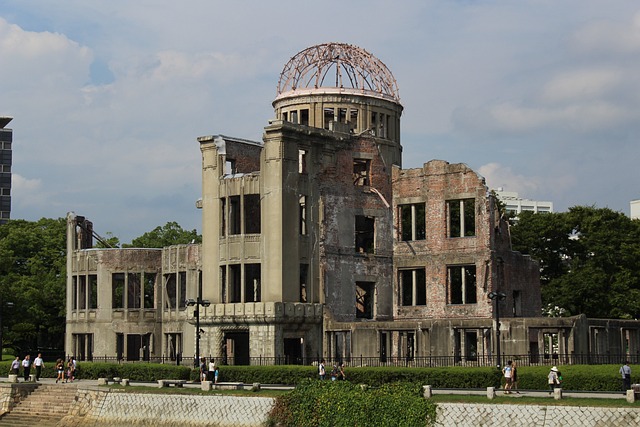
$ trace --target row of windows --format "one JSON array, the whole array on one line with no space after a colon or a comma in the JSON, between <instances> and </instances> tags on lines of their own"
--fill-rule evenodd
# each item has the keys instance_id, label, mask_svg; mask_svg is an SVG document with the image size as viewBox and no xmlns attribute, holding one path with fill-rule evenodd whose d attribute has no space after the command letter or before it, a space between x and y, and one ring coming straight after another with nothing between
<instances>
[{"instance_id":1,"label":"row of windows","mask_svg":"<svg viewBox=\"0 0 640 427\"><path fill-rule=\"evenodd\" d=\"M12 148L12 142L10 141L0 141L0 150L11 150Z\"/></svg>"},{"instance_id":2,"label":"row of windows","mask_svg":"<svg viewBox=\"0 0 640 427\"><path fill-rule=\"evenodd\" d=\"M322 128L329 130L332 123L338 123L348 126L349 131L354 132L358 132L358 118L360 111L356 108L351 108L328 106L323 107L323 115ZM369 130L373 136L384 138L389 138L389 131L392 119L391 115L373 111L369 118ZM309 108L291 110L282 112L282 119L289 122L308 126L310 122Z\"/></svg>"},{"instance_id":3,"label":"row of windows","mask_svg":"<svg viewBox=\"0 0 640 427\"><path fill-rule=\"evenodd\" d=\"M11 173L11 164L8 164L0 163L0 173Z\"/></svg>"},{"instance_id":4,"label":"row of windows","mask_svg":"<svg viewBox=\"0 0 640 427\"><path fill-rule=\"evenodd\" d=\"M463 199L459 200L450 200L446 202L447 212L447 234L449 238L464 237L471 237L476 235L475 222L475 203L474 199ZM399 236L402 241L426 240L426 212L425 203L416 203L414 204L404 204L398 206L399 223L400 227Z\"/></svg>"},{"instance_id":5,"label":"row of windows","mask_svg":"<svg viewBox=\"0 0 640 427\"><path fill-rule=\"evenodd\" d=\"M475 265L465 265L461 266L451 266L447 267L447 304L473 304L477 303L476 278L476 269ZM426 280L425 268L416 268L414 269L401 269L398 273L400 305L405 306L423 306L427 304Z\"/></svg>"}]
</instances>

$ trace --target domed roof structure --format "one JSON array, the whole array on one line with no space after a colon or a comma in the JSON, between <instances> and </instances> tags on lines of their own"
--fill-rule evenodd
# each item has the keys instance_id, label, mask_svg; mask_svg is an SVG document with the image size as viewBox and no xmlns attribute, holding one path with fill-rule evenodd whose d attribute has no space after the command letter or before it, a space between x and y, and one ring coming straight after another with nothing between
<instances>
[{"instance_id":1,"label":"domed roof structure","mask_svg":"<svg viewBox=\"0 0 640 427\"><path fill-rule=\"evenodd\" d=\"M299 52L285 65L279 79L277 91L277 99L291 95L291 92L312 90L322 88L336 88L351 92L355 92L400 102L398 87L395 79L385 64L366 50L353 45L341 43L326 43L310 47Z\"/></svg>"}]
</instances>

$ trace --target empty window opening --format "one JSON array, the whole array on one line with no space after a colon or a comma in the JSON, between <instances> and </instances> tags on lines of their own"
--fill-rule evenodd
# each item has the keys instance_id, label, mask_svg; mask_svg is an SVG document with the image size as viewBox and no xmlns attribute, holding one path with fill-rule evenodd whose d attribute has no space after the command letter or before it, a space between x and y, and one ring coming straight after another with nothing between
<instances>
[{"instance_id":1,"label":"empty window opening","mask_svg":"<svg viewBox=\"0 0 640 427\"><path fill-rule=\"evenodd\" d=\"M83 275L78 277L78 307L81 311L82 310L86 309L86 276Z\"/></svg>"},{"instance_id":2,"label":"empty window opening","mask_svg":"<svg viewBox=\"0 0 640 427\"><path fill-rule=\"evenodd\" d=\"M228 289L227 282L227 273L226 266L221 266L220 269L220 273L221 293L222 291L221 300L224 304L225 303L229 302L227 296L228 298L228 294L227 289Z\"/></svg>"},{"instance_id":3,"label":"empty window opening","mask_svg":"<svg viewBox=\"0 0 640 427\"><path fill-rule=\"evenodd\" d=\"M241 221L240 200L240 196L230 196L229 199L229 219L228 223L229 227L229 235L236 235L241 233Z\"/></svg>"},{"instance_id":4,"label":"empty window opening","mask_svg":"<svg viewBox=\"0 0 640 427\"><path fill-rule=\"evenodd\" d=\"M371 131L374 136L377 136L378 134L377 123L377 114L376 112L372 112L371 114L370 127Z\"/></svg>"},{"instance_id":5,"label":"empty window opening","mask_svg":"<svg viewBox=\"0 0 640 427\"><path fill-rule=\"evenodd\" d=\"M89 281L88 285L89 295L88 297L89 303L88 309L97 309L98 305L97 296L98 296L97 285L97 275L93 274L88 276Z\"/></svg>"},{"instance_id":6,"label":"empty window opening","mask_svg":"<svg viewBox=\"0 0 640 427\"><path fill-rule=\"evenodd\" d=\"M182 309L186 309L186 301L187 297L186 293L187 287L187 273L183 271L178 273L179 284L178 307Z\"/></svg>"},{"instance_id":7,"label":"empty window opening","mask_svg":"<svg viewBox=\"0 0 640 427\"><path fill-rule=\"evenodd\" d=\"M91 361L93 356L93 334L72 334L72 343L73 353L76 356L77 360L84 361L86 360Z\"/></svg>"},{"instance_id":8,"label":"empty window opening","mask_svg":"<svg viewBox=\"0 0 640 427\"><path fill-rule=\"evenodd\" d=\"M288 121L288 112L283 112L282 114L282 118L284 121Z\"/></svg>"},{"instance_id":9,"label":"empty window opening","mask_svg":"<svg viewBox=\"0 0 640 427\"><path fill-rule=\"evenodd\" d=\"M308 126L309 124L309 109L301 109L300 112L300 124L303 125Z\"/></svg>"},{"instance_id":10,"label":"empty window opening","mask_svg":"<svg viewBox=\"0 0 640 427\"><path fill-rule=\"evenodd\" d=\"M347 109L345 108L339 108L338 111L338 119L337 121L341 123L346 123L347 121Z\"/></svg>"},{"instance_id":11,"label":"empty window opening","mask_svg":"<svg viewBox=\"0 0 640 427\"><path fill-rule=\"evenodd\" d=\"M307 209L306 196L300 194L299 199L299 235L307 235Z\"/></svg>"},{"instance_id":12,"label":"empty window opening","mask_svg":"<svg viewBox=\"0 0 640 427\"><path fill-rule=\"evenodd\" d=\"M379 117L378 130L376 134L378 136L382 138L386 138L387 136L387 127L385 126L386 122L385 116L386 118L387 116L381 113L380 112Z\"/></svg>"},{"instance_id":13,"label":"empty window opening","mask_svg":"<svg viewBox=\"0 0 640 427\"><path fill-rule=\"evenodd\" d=\"M165 308L169 308L169 309L177 307L177 299L176 278L175 274L164 274L165 294Z\"/></svg>"},{"instance_id":14,"label":"empty window opening","mask_svg":"<svg viewBox=\"0 0 640 427\"><path fill-rule=\"evenodd\" d=\"M127 308L132 309L136 309L140 308L141 304L141 277L140 273L127 273Z\"/></svg>"},{"instance_id":15,"label":"empty window opening","mask_svg":"<svg viewBox=\"0 0 640 427\"><path fill-rule=\"evenodd\" d=\"M232 175L236 173L237 172L235 159L231 159L227 158L225 162L225 171L224 171L226 175Z\"/></svg>"},{"instance_id":16,"label":"empty window opening","mask_svg":"<svg viewBox=\"0 0 640 427\"><path fill-rule=\"evenodd\" d=\"M78 292L78 286L77 281L78 283L78 277L73 275L72 280L72 310L76 310L78 306L78 300L77 302Z\"/></svg>"},{"instance_id":17,"label":"empty window opening","mask_svg":"<svg viewBox=\"0 0 640 427\"><path fill-rule=\"evenodd\" d=\"M299 157L298 155L299 165L298 172L301 174L306 174L307 172L307 157L308 153L307 150L299 149Z\"/></svg>"},{"instance_id":18,"label":"empty window opening","mask_svg":"<svg viewBox=\"0 0 640 427\"><path fill-rule=\"evenodd\" d=\"M557 358L559 351L559 337L558 333L554 332L543 332L544 348L544 356L547 360L550 354L553 358ZM598 329L594 329L596 338L595 341L596 345L595 350L598 355L598 350L597 345L598 341L597 336Z\"/></svg>"},{"instance_id":19,"label":"empty window opening","mask_svg":"<svg viewBox=\"0 0 640 427\"><path fill-rule=\"evenodd\" d=\"M474 304L477 302L476 289L476 269L474 265L470 265L466 266L454 266L448 267L448 272L450 304Z\"/></svg>"},{"instance_id":20,"label":"empty window opening","mask_svg":"<svg viewBox=\"0 0 640 427\"><path fill-rule=\"evenodd\" d=\"M375 233L375 218L366 216L357 215L355 218L355 249L357 253L374 253Z\"/></svg>"},{"instance_id":21,"label":"empty window opening","mask_svg":"<svg viewBox=\"0 0 640 427\"><path fill-rule=\"evenodd\" d=\"M241 292L242 288L241 283L241 266L238 264L229 265L229 289L228 291L229 303L237 303L242 302L241 298Z\"/></svg>"},{"instance_id":22,"label":"empty window opening","mask_svg":"<svg viewBox=\"0 0 640 427\"><path fill-rule=\"evenodd\" d=\"M463 200L452 200L447 202L449 214L449 237L464 237L475 236L475 206L474 199L465 199Z\"/></svg>"},{"instance_id":23,"label":"empty window opening","mask_svg":"<svg viewBox=\"0 0 640 427\"><path fill-rule=\"evenodd\" d=\"M354 159L353 164L353 179L354 185L359 186L370 186L370 160L366 159Z\"/></svg>"},{"instance_id":24,"label":"empty window opening","mask_svg":"<svg viewBox=\"0 0 640 427\"><path fill-rule=\"evenodd\" d=\"M375 283L371 282L356 282L356 318L367 319L373 319L374 315L374 299Z\"/></svg>"},{"instance_id":25,"label":"empty window opening","mask_svg":"<svg viewBox=\"0 0 640 427\"><path fill-rule=\"evenodd\" d=\"M349 121L351 125L351 129L356 129L358 124L358 110L356 109L350 109L349 114Z\"/></svg>"},{"instance_id":26,"label":"empty window opening","mask_svg":"<svg viewBox=\"0 0 640 427\"><path fill-rule=\"evenodd\" d=\"M220 200L221 204L220 205L221 209L220 216L220 228L221 226L220 232L222 237L226 236L227 213L226 206L227 206L226 199L227 198L221 198Z\"/></svg>"},{"instance_id":27,"label":"empty window opening","mask_svg":"<svg viewBox=\"0 0 640 427\"><path fill-rule=\"evenodd\" d=\"M260 196L259 194L249 194L244 196L244 209L245 231L246 234L261 234L261 219Z\"/></svg>"},{"instance_id":28,"label":"empty window opening","mask_svg":"<svg viewBox=\"0 0 640 427\"><path fill-rule=\"evenodd\" d=\"M291 122L297 124L298 122L298 112L294 110L295 111L291 111Z\"/></svg>"},{"instance_id":29,"label":"empty window opening","mask_svg":"<svg viewBox=\"0 0 640 427\"><path fill-rule=\"evenodd\" d=\"M178 333L165 333L165 349L164 354L168 355L171 360L176 360L177 356L182 353L182 334Z\"/></svg>"},{"instance_id":30,"label":"empty window opening","mask_svg":"<svg viewBox=\"0 0 640 427\"><path fill-rule=\"evenodd\" d=\"M245 270L245 302L261 302L261 289L260 285L261 279L261 264L245 264L244 268Z\"/></svg>"},{"instance_id":31,"label":"empty window opening","mask_svg":"<svg viewBox=\"0 0 640 427\"><path fill-rule=\"evenodd\" d=\"M419 268L417 269L412 269L400 270L399 278L401 291L401 304L404 306L419 306L426 305L426 276L424 268Z\"/></svg>"},{"instance_id":32,"label":"empty window opening","mask_svg":"<svg viewBox=\"0 0 640 427\"><path fill-rule=\"evenodd\" d=\"M330 123L334 121L335 117L334 108L324 108L324 129L329 129L330 125Z\"/></svg>"},{"instance_id":33,"label":"empty window opening","mask_svg":"<svg viewBox=\"0 0 640 427\"><path fill-rule=\"evenodd\" d=\"M144 293L143 297L144 303L144 309L150 309L155 308L155 286L156 274L152 273L144 273Z\"/></svg>"},{"instance_id":34,"label":"empty window opening","mask_svg":"<svg viewBox=\"0 0 640 427\"><path fill-rule=\"evenodd\" d=\"M514 317L518 317L522 316L522 292L519 290L514 290L513 293L513 315Z\"/></svg>"},{"instance_id":35,"label":"empty window opening","mask_svg":"<svg viewBox=\"0 0 640 427\"><path fill-rule=\"evenodd\" d=\"M112 309L123 309L125 306L124 298L125 300L125 277L124 273L112 273Z\"/></svg>"},{"instance_id":36,"label":"empty window opening","mask_svg":"<svg viewBox=\"0 0 640 427\"><path fill-rule=\"evenodd\" d=\"M402 241L407 241L424 240L426 237L426 226L425 203L418 203L416 204L401 205L399 206L401 222L400 223L400 232Z\"/></svg>"},{"instance_id":37,"label":"empty window opening","mask_svg":"<svg viewBox=\"0 0 640 427\"><path fill-rule=\"evenodd\" d=\"M308 301L307 287L308 275L308 264L300 264L300 277L299 281L300 289L299 301L303 303L307 303Z\"/></svg>"}]
</instances>

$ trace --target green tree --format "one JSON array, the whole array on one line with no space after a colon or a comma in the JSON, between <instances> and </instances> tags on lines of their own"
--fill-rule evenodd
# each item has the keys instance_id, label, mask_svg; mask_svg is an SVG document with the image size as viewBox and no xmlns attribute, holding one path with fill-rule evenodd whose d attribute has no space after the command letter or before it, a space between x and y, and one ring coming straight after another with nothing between
<instances>
[{"instance_id":1,"label":"green tree","mask_svg":"<svg viewBox=\"0 0 640 427\"><path fill-rule=\"evenodd\" d=\"M540 214L522 213L517 224L511 228L513 249L530 255L540 263L543 306L562 307L567 315L585 314L590 317L601 318L639 318L640 311L640 221L633 221L622 213L606 208L598 208L591 206L576 206L563 213Z\"/></svg>"},{"instance_id":2,"label":"green tree","mask_svg":"<svg viewBox=\"0 0 640 427\"><path fill-rule=\"evenodd\" d=\"M34 222L23 220L11 220L0 227L0 307L4 332L2 336L3 345L21 353L47 347L63 349L65 324L66 244L66 221L62 219L44 219Z\"/></svg>"},{"instance_id":3,"label":"green tree","mask_svg":"<svg viewBox=\"0 0 640 427\"><path fill-rule=\"evenodd\" d=\"M163 227L159 226L149 232L144 233L143 235L132 240L131 244L123 244L122 247L153 248L161 248L172 245L194 243L201 243L202 239L195 229L191 230L185 230L176 222L168 222Z\"/></svg>"}]
</instances>

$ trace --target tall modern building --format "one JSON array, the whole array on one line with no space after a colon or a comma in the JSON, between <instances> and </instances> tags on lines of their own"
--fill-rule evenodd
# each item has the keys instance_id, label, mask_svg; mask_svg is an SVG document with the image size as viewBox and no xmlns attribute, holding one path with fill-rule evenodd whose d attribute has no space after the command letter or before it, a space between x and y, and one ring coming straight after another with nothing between
<instances>
[{"instance_id":1,"label":"tall modern building","mask_svg":"<svg viewBox=\"0 0 640 427\"><path fill-rule=\"evenodd\" d=\"M10 219L11 203L11 178L12 156L12 129L5 128L13 118L11 117L0 116L0 225L5 223Z\"/></svg>"}]
</instances>

